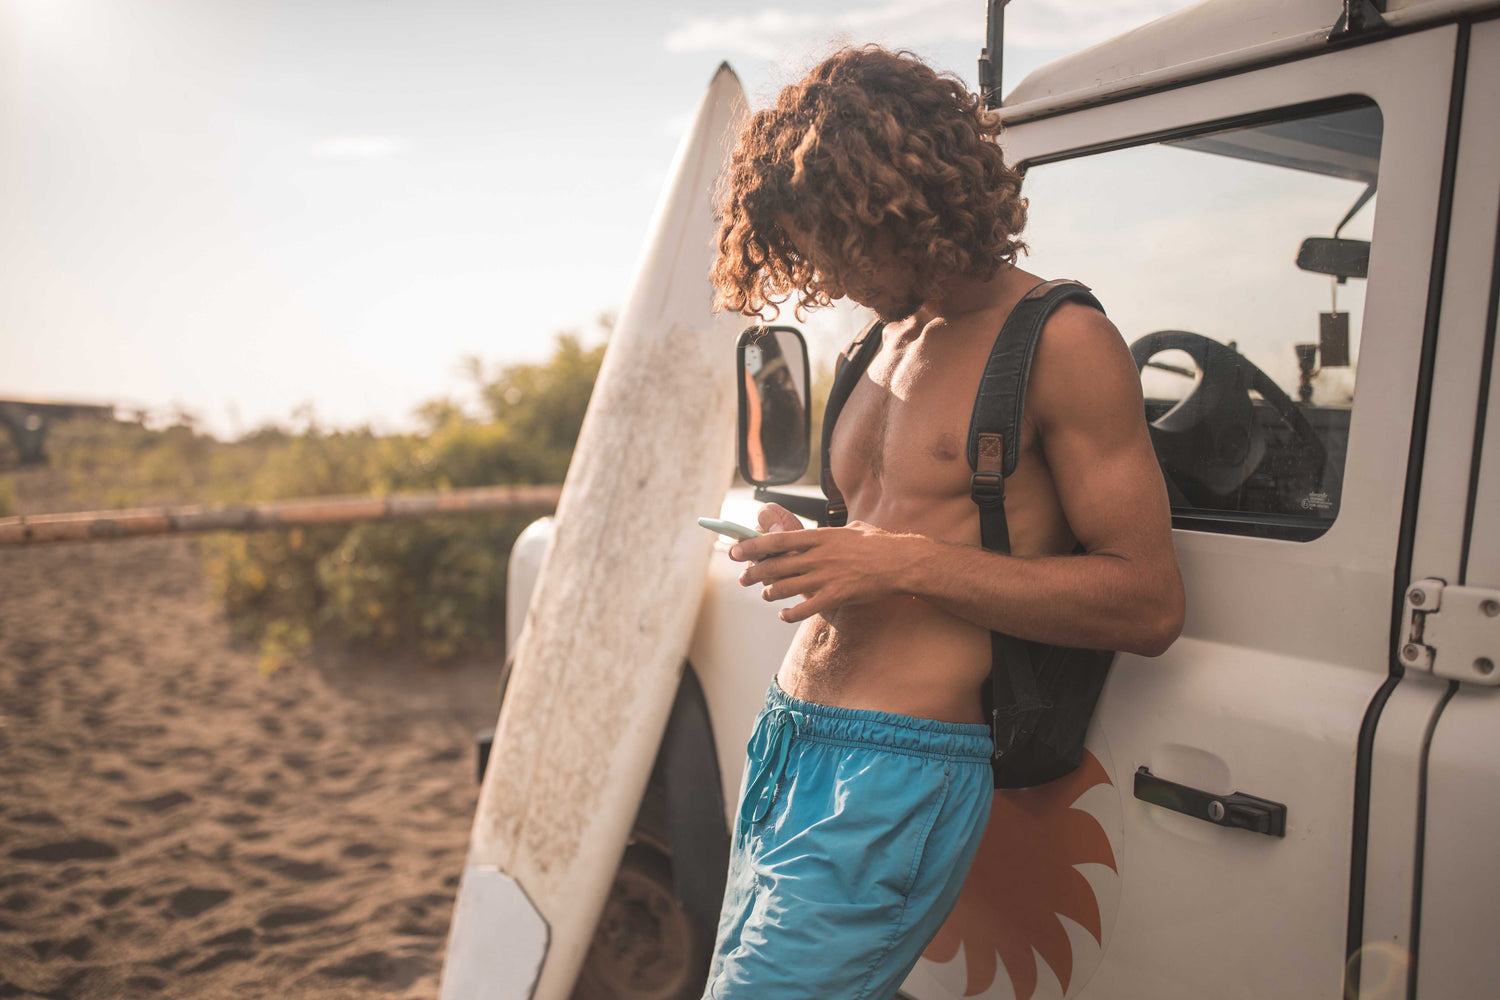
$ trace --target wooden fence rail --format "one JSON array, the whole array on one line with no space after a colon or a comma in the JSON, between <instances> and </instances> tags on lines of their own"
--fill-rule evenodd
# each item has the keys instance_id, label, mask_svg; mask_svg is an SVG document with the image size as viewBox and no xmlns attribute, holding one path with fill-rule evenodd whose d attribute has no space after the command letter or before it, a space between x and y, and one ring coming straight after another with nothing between
<instances>
[{"instance_id":1,"label":"wooden fence rail","mask_svg":"<svg viewBox=\"0 0 1500 1000\"><path fill-rule=\"evenodd\" d=\"M560 485L523 485L473 488L379 496L316 497L263 503L210 506L162 507L23 516L0 519L0 547L68 541L106 540L174 533L261 530L450 515L498 513L549 513L555 510L562 490Z\"/></svg>"}]
</instances>

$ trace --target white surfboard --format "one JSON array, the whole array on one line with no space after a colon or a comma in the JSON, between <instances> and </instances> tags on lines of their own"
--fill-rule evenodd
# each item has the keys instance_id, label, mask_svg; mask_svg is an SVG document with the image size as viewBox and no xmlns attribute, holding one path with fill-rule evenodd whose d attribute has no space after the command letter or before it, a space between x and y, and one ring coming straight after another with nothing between
<instances>
[{"instance_id":1,"label":"white surfboard","mask_svg":"<svg viewBox=\"0 0 1500 1000\"><path fill-rule=\"evenodd\" d=\"M713 257L712 190L747 106L739 80L725 63L715 75L677 154L629 297L612 335L560 499L554 537L536 586L494 738L448 941L441 991L442 1000L567 1000L624 850L668 718L700 601L714 537L695 523L699 515L717 516L733 472L734 340L745 320L732 314L712 314L708 273Z\"/></svg>"}]
</instances>

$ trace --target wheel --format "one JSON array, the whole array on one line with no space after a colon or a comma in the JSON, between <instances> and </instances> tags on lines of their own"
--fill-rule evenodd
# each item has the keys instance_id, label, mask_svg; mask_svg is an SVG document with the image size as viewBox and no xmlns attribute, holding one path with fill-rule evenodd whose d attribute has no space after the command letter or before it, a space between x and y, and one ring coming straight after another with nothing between
<instances>
[{"instance_id":1,"label":"wheel","mask_svg":"<svg viewBox=\"0 0 1500 1000\"><path fill-rule=\"evenodd\" d=\"M698 1000L702 993L711 956L712 931L699 925L683 908L674 887L670 862L663 852L639 840L627 848L593 937L571 1000Z\"/></svg>"},{"instance_id":2,"label":"wheel","mask_svg":"<svg viewBox=\"0 0 1500 1000\"><path fill-rule=\"evenodd\" d=\"M1233 348L1191 331L1163 330L1144 335L1129 346L1138 370L1144 369L1154 356L1166 350L1181 350L1193 357L1201 376L1190 392L1150 424L1150 434L1164 472L1193 505L1212 508L1224 506L1259 467L1267 452L1266 429L1256 422L1251 391L1256 392L1292 431L1295 444L1291 461L1294 473L1316 485L1321 479L1327 450L1301 410L1269 376Z\"/></svg>"}]
</instances>

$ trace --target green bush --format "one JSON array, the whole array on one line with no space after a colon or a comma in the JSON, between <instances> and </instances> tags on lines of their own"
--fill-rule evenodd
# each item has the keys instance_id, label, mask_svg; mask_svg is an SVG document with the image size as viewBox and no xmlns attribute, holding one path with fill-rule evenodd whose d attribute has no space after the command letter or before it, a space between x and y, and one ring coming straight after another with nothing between
<instances>
[{"instance_id":1,"label":"green bush","mask_svg":"<svg viewBox=\"0 0 1500 1000\"><path fill-rule=\"evenodd\" d=\"M0 517L8 517L16 514L18 507L18 498L13 478L8 475L0 475Z\"/></svg>"},{"instance_id":2,"label":"green bush","mask_svg":"<svg viewBox=\"0 0 1500 1000\"><path fill-rule=\"evenodd\" d=\"M57 424L48 440L53 470L69 509L192 503L241 503L333 495L385 495L392 492L562 482L605 348L586 348L575 334L558 335L551 357L539 363L511 365L489 372L475 359L464 363L474 391L467 403L452 398L432 401L419 409L422 433L379 435L367 429L328 431L307 416L301 433L270 425L227 443L197 431L189 414L178 414L170 427L155 430L140 423L77 420ZM237 634L258 646L264 671L320 641L356 648L407 648L435 662L493 645L502 635L508 550L532 516L475 515L203 536L200 547L209 584ZM0 475L0 517L14 513L18 503L12 477Z\"/></svg>"},{"instance_id":3,"label":"green bush","mask_svg":"<svg viewBox=\"0 0 1500 1000\"><path fill-rule=\"evenodd\" d=\"M210 467L216 452L224 446L212 437L199 433L185 415L179 415L177 421L164 429L150 429L138 423L83 419L60 422L49 433L48 447L51 465L62 474L74 506L115 508L164 503L184 503L202 499L211 487Z\"/></svg>"},{"instance_id":4,"label":"green bush","mask_svg":"<svg viewBox=\"0 0 1500 1000\"><path fill-rule=\"evenodd\" d=\"M260 644L263 669L269 670L318 638L354 647L417 647L428 660L443 660L493 644L502 634L506 561L513 542L530 516L481 515L212 537L203 545L210 582L238 633ZM576 336L559 335L552 358L543 363L507 366L488 378L477 361L466 362L484 412L475 418L454 400L436 400L419 410L429 432L419 435L378 436L366 431L323 433L313 426L299 436L266 431L213 454L208 464L218 494L233 482L246 500L531 483L561 483L603 355L603 346L585 350Z\"/></svg>"}]
</instances>

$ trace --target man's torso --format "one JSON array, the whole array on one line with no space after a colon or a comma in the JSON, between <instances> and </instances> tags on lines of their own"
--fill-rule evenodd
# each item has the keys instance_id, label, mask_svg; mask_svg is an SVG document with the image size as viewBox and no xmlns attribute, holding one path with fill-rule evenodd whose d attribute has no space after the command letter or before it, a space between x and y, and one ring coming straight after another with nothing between
<instances>
[{"instance_id":1,"label":"man's torso","mask_svg":"<svg viewBox=\"0 0 1500 1000\"><path fill-rule=\"evenodd\" d=\"M841 410L830 446L830 470L847 503L849 517L888 531L918 533L947 543L980 545L978 509L971 498L966 442L975 393L995 338L1014 304L1041 279L1017 269L1005 270L994 307L952 320L907 321L886 327L881 348ZM795 697L819 703L962 722L983 722L978 695L991 667L989 631L914 597L897 596L816 615L803 623L777 677L782 687ZM1044 457L1036 427L1029 414L1023 424L1018 465L1006 484L1006 505L1013 555L1024 556L1067 553L1075 544Z\"/></svg>"}]
</instances>

